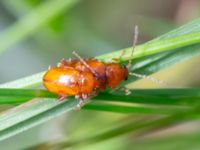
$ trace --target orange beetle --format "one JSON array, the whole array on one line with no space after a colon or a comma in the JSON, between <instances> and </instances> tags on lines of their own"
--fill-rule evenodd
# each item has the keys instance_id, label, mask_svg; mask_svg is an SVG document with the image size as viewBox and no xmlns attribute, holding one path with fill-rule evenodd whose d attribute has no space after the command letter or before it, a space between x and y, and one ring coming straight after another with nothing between
<instances>
[{"instance_id":1,"label":"orange beetle","mask_svg":"<svg viewBox=\"0 0 200 150\"><path fill-rule=\"evenodd\" d=\"M86 99L87 95L91 94L95 86L95 79L91 73L87 71L86 72L82 72L76 69L71 68L67 68L55 67L50 69L49 69L45 75L44 74L43 82L45 87L50 91L59 95L59 99L61 100L67 97L68 96L77 96L81 98L82 99Z\"/></svg>"},{"instance_id":2,"label":"orange beetle","mask_svg":"<svg viewBox=\"0 0 200 150\"><path fill-rule=\"evenodd\" d=\"M106 89L107 87L114 88L118 86L122 81L127 79L128 75L128 67L115 63L104 63L96 59L82 59L79 55L74 52L73 54L79 59L67 60L61 60L57 67L50 68L46 73L43 78L43 83L46 88L50 91L58 95L60 100L62 100L69 96L75 96L75 98L80 99L80 104L77 105L78 108L81 108L87 101L87 100L96 95L101 91ZM138 33L138 29L135 25L135 34L133 44L133 49L131 55L132 57L135 46L137 39ZM123 50L122 53L118 59L119 59L123 56L124 52ZM141 75L135 74L130 74L137 77ZM144 78L144 74L140 77ZM129 65L129 67L131 63L131 59Z\"/></svg>"},{"instance_id":3,"label":"orange beetle","mask_svg":"<svg viewBox=\"0 0 200 150\"><path fill-rule=\"evenodd\" d=\"M61 60L60 65L59 63L58 67L54 67L48 70L45 75L44 74L43 81L44 85L49 91L59 95L59 99L61 100L69 96L74 96L78 99L80 99L83 101L87 100L97 94L98 94L98 92L103 90L107 87L111 88L115 88L120 82L126 79L127 79L128 73L128 69L125 67L121 65L114 63L108 63L106 64L98 60L94 59L86 59L81 61L77 59L73 59L75 60Z\"/></svg>"}]
</instances>

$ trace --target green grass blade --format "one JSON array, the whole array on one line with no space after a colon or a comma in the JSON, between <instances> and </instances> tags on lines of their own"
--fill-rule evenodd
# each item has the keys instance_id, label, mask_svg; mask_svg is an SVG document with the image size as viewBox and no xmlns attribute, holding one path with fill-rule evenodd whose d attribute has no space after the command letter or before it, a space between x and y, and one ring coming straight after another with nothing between
<instances>
[{"instance_id":1,"label":"green grass blade","mask_svg":"<svg viewBox=\"0 0 200 150\"><path fill-rule=\"evenodd\" d=\"M195 33L190 33L183 35L179 35L175 37L159 40L154 40L140 46L137 46L135 49L134 54L135 55L131 56L132 47L123 50L126 52L124 54L122 59L121 57L121 61L127 61L130 59L140 58L146 56L147 56L158 53L176 49L177 48L183 47L197 43L199 43L200 41L200 32L193 32ZM120 53L118 53L122 51L117 51L109 54L103 55L99 57L98 58L105 61L112 60L112 58L118 58L120 55Z\"/></svg>"},{"instance_id":2,"label":"green grass blade","mask_svg":"<svg viewBox=\"0 0 200 150\"><path fill-rule=\"evenodd\" d=\"M196 104L199 103L200 95L200 89L198 88L185 88L181 89L135 89L131 90L131 94L130 95L124 96L124 92L108 93L102 92L92 99L92 101L101 102L119 102L136 104L142 104L163 105L170 105L187 106L191 106ZM47 98L52 100L53 101L57 99L55 94L53 94L45 90L23 89L0 89L0 104L20 104L26 102L30 99L35 98ZM73 97L72 97L68 99L73 99Z\"/></svg>"},{"instance_id":3,"label":"green grass blade","mask_svg":"<svg viewBox=\"0 0 200 150\"><path fill-rule=\"evenodd\" d=\"M27 77L21 78L23 79L18 79L14 81L9 82L2 84L0 84L0 88L23 88L34 87L40 85L42 82L42 78L44 74L44 72L40 72L42 73L38 73Z\"/></svg>"},{"instance_id":4,"label":"green grass blade","mask_svg":"<svg viewBox=\"0 0 200 150\"><path fill-rule=\"evenodd\" d=\"M183 109L187 109L194 105L198 104L200 97L200 89L192 89L189 88L185 89L141 89L137 90L137 89L133 90L129 96L124 97L124 93L108 94L110 93L101 93L96 97L93 98L89 104L84 107L84 109L90 110L105 111L123 113L133 113L166 114L172 114L178 111ZM20 89L19 89L0 89L0 104L8 104L15 105L20 104L26 102L30 99L37 97L38 98L44 98L44 100L52 101L56 101L56 95L53 94L45 90ZM110 104L110 102L119 102L115 103ZM69 98L73 100L73 98Z\"/></svg>"},{"instance_id":5,"label":"green grass blade","mask_svg":"<svg viewBox=\"0 0 200 150\"><path fill-rule=\"evenodd\" d=\"M171 31L156 38L153 40L160 40L172 37L176 37L178 35L182 35L187 34L193 32L200 32L200 26L199 21L200 23L200 18L196 19L186 24Z\"/></svg>"},{"instance_id":6,"label":"green grass blade","mask_svg":"<svg viewBox=\"0 0 200 150\"><path fill-rule=\"evenodd\" d=\"M32 127L47 120L65 112L67 112L73 109L77 103L77 101L67 101L62 103L69 109L64 109L63 107L59 107L61 104L54 101L47 101L42 98L39 104L33 104L29 105L25 108L18 106L22 108L16 110L12 113L5 113L0 116L0 124L4 124L4 121L6 121L6 124L1 126L0 135L1 139L7 138ZM140 46L141 52L137 51L133 58L138 57L150 56L154 53L168 51L168 52L172 49L180 47L186 48L185 46L200 42L199 41L199 32L192 33L191 24L184 26L184 29L188 31L186 35L181 35L173 36L169 38L158 40L153 40L147 43ZM0 87L9 88L21 88L30 87L41 83L42 72L38 74L30 77L24 78L27 80L22 79L6 84L0 85ZM178 57L178 53L173 53L176 51L171 51L171 53L167 53L161 57L159 53L159 58L153 60L155 61L150 61L141 67L137 68L138 69L145 70L146 68L150 69L154 68L153 72L159 69L163 69L159 65L162 61L166 61L161 65L165 65L169 60L168 58ZM112 53L107 55L103 55L98 57L107 61L112 58L120 55L120 51ZM187 53L184 54L185 58L191 58L190 54L192 51L187 48ZM130 50L128 50L123 60L130 58ZM173 64L180 61L178 59L172 62ZM13 114L17 114L17 118L22 118L22 120L16 120L16 115ZM192 57L196 56L199 53L195 53ZM200 51L198 47L195 51ZM165 59L162 60L163 56ZM196 28L193 29L196 31ZM199 20L196 21L199 22ZM151 59L151 57L148 58ZM142 61L139 62L142 63Z\"/></svg>"},{"instance_id":7,"label":"green grass blade","mask_svg":"<svg viewBox=\"0 0 200 150\"><path fill-rule=\"evenodd\" d=\"M1 33L0 42L0 53L4 52L7 49L11 46L22 40L31 34L32 34L39 28L48 23L48 22L59 14L65 11L67 11L79 1L77 0L49 0L40 5L28 14L22 18L17 22L6 30L2 35Z\"/></svg>"},{"instance_id":8,"label":"green grass blade","mask_svg":"<svg viewBox=\"0 0 200 150\"><path fill-rule=\"evenodd\" d=\"M136 114L140 114L153 115L151 114L158 115L170 115L175 113L176 112L184 110L189 108L176 107L172 107L152 106L137 106L139 105L134 106L128 105L128 106L121 104L116 104L98 103L89 103L89 104L84 106L83 109L95 111L103 111L117 113L123 113L128 114L132 113Z\"/></svg>"},{"instance_id":9,"label":"green grass blade","mask_svg":"<svg viewBox=\"0 0 200 150\"><path fill-rule=\"evenodd\" d=\"M199 34L200 28L200 19L198 19L190 23L189 23L170 32L147 43L148 46L145 44L138 46L140 50L137 50L136 54L135 52L133 58L141 58L139 60L134 61L134 65L132 66L131 71L138 69L142 70L144 66L145 65L140 65L146 63L144 70L147 70L144 72L148 72L148 71L153 69L152 73L164 67L183 61L192 58L192 57L200 55L200 45L198 44L194 45L190 45L197 41L199 41L200 37L200 36L194 37L193 38L195 39L191 39L192 43L189 43L190 46L181 48L171 53L159 54L155 56L151 56L150 59L146 58L142 58L148 56L155 52L162 52L166 50L170 51L172 47L175 48L173 47L185 46L185 38L181 41L184 42L181 44L178 42L179 45L175 45L178 44L176 42L172 45L168 47L167 45L171 40L171 36L173 40L174 36L181 36L185 37L189 36L194 36L194 34ZM4 84L0 84L0 88L15 88L33 87L33 86L41 84L42 80L41 79L44 73L45 72L42 72L37 74L24 78ZM118 51L107 54L96 57L99 59L107 61L111 60L113 58L117 58L121 55L121 51ZM123 58L123 60L128 60L130 57L131 52L130 52L132 48L128 48L128 50L126 54ZM142 50L146 47L150 48L150 53L148 53L148 49L146 50ZM165 43L164 46L164 50L159 48L159 47L163 47L163 43ZM156 45L155 45L154 41L158 44L159 44L160 41L160 45ZM191 33L193 32L199 32L197 33ZM182 34L186 32L186 35ZM168 41L166 43L166 40L170 40ZM164 42L161 40L164 39ZM187 34L190 33L192 34Z\"/></svg>"},{"instance_id":10,"label":"green grass blade","mask_svg":"<svg viewBox=\"0 0 200 150\"><path fill-rule=\"evenodd\" d=\"M84 146L93 144L124 135L132 133L132 134L137 133L135 134L144 132L147 133L150 131L155 130L155 129L159 131L160 127L164 127L169 126L175 124L180 121L185 121L189 119L191 114L192 116L194 112L199 114L199 106L196 106L195 108L189 111L183 111L173 114L175 115L165 117L157 118L159 119L153 118L145 118L137 120L131 120L125 123L122 120L122 123L119 123L115 126L109 129L105 130L98 134L90 135L90 134L86 137L74 140L65 140L60 142L44 143L30 148L35 149L39 147L52 148L56 148L60 149L69 148L80 146Z\"/></svg>"},{"instance_id":11,"label":"green grass blade","mask_svg":"<svg viewBox=\"0 0 200 150\"><path fill-rule=\"evenodd\" d=\"M60 102L52 100L44 99L34 99L34 100L14 108L0 115L0 123L1 121L0 128L0 141L21 132L26 130L37 125L41 123L49 120L57 116L72 110L78 103L78 101L76 100L72 100Z\"/></svg>"}]
</instances>

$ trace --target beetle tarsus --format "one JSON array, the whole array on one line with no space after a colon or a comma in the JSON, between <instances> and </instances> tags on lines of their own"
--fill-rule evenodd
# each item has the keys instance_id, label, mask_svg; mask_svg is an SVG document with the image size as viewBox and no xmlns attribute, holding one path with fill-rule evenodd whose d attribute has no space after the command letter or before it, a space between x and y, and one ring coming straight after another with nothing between
<instances>
[{"instance_id":1,"label":"beetle tarsus","mask_svg":"<svg viewBox=\"0 0 200 150\"><path fill-rule=\"evenodd\" d=\"M79 102L74 109L75 110L79 110L86 104L88 100L80 100Z\"/></svg>"},{"instance_id":2,"label":"beetle tarsus","mask_svg":"<svg viewBox=\"0 0 200 150\"><path fill-rule=\"evenodd\" d=\"M131 94L131 90L125 87L120 88L119 90L124 92L126 96Z\"/></svg>"},{"instance_id":3,"label":"beetle tarsus","mask_svg":"<svg viewBox=\"0 0 200 150\"><path fill-rule=\"evenodd\" d=\"M59 101L62 101L68 97L67 95L59 95L58 98Z\"/></svg>"}]
</instances>

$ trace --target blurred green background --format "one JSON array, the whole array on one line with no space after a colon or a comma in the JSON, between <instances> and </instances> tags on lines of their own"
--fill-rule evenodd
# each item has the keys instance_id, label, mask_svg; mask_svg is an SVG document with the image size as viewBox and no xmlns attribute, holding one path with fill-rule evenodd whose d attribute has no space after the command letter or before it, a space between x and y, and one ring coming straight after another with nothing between
<instances>
[{"instance_id":1,"label":"blurred green background","mask_svg":"<svg viewBox=\"0 0 200 150\"><path fill-rule=\"evenodd\" d=\"M154 38L200 16L199 7L199 0L139 0L81 0L77 1L69 0L64 0L71 2L69 9L63 0L42 0L2 0L0 4L0 75L1 73L0 82L2 83L6 82L43 71L47 69L49 65L56 65L60 59L72 57L72 51L75 50L83 57L91 57L132 46L134 24L139 26L139 39L138 44ZM122 119L129 119L123 114L100 112L81 110L82 111L72 112L57 118L6 140L0 142L0 149L7 150L20 149L44 142L82 137L89 134L103 129L112 124L116 124ZM172 149L179 144L177 139L177 145L169 145L170 141L173 142L173 138L169 138L167 144L161 141L153 146L150 144L148 137L134 136L128 135L91 145L86 147L82 146L70 149L90 150L95 149L115 150L130 149L160 149L160 146L167 149ZM200 62L198 58L170 67L155 74L155 76L175 85L180 86L199 86L200 80L198 77L200 72L198 65ZM160 135L173 135L173 130L177 132L184 130L188 125L181 127L177 127L177 129L170 129L154 135L149 135L154 143L153 139L160 138ZM137 81L131 86L139 88L150 87L158 87L158 85L145 81ZM34 11L40 11L41 15L39 20L35 19ZM37 9L45 5L45 12ZM21 22L25 20L26 25L20 26Z\"/></svg>"}]
</instances>

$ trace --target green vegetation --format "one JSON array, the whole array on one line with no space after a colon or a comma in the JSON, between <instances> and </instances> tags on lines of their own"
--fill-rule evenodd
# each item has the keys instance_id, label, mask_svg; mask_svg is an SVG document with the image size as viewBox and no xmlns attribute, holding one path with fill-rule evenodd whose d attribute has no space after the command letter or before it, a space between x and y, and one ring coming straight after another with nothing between
<instances>
[{"instance_id":1,"label":"green vegetation","mask_svg":"<svg viewBox=\"0 0 200 150\"><path fill-rule=\"evenodd\" d=\"M81 113L85 111L91 111L110 112L124 115L116 122L109 119L111 123L104 128L101 128L101 132L91 132L87 134L83 134L82 137L68 138L58 141L43 142L37 143L31 148L35 149L39 148L46 149L57 149L89 146L96 143L108 141L113 138L122 137L121 141L128 136L141 135L146 135L149 133L154 133L163 128L199 119L200 115L200 106L199 102L200 96L200 88L177 88L174 86L161 89L131 89L132 94L125 96L123 92L119 92L118 89L102 92L91 100L81 111L75 113L74 108L79 102L72 97L65 101L60 102L56 100L56 95L37 87L42 84L42 77L45 71L9 82L0 84L0 104L3 106L8 105L14 107L6 111L3 111L0 115L0 140L5 140L45 122L54 119L63 114ZM132 58L132 65L129 71L148 75L156 72L162 69L199 56L200 54L200 19L195 20L156 38L140 45L136 46L133 57L131 57L132 47L125 49L125 54L119 63L123 63L127 64L128 60ZM34 9L11 26L4 33L0 38L0 51L5 53L8 48L25 39L30 35L35 33L40 28L46 26L50 27L50 22L64 12L69 11L73 6L77 5L79 1L69 0L51 0L39 5ZM168 149L170 144L170 137L164 137L163 141L151 138L151 143L144 139L144 146L142 141L135 142L136 150L148 148ZM199 134L191 132L180 138L176 134L172 139L178 142L177 145L187 141L186 135L189 138L188 142L197 147L199 146ZM122 51L115 51L95 57L103 61L109 61L113 58L117 58ZM137 79L130 76L128 80L118 87L124 86L137 80ZM131 145L131 140L129 139L124 145ZM87 121L87 115L83 116ZM189 148L186 146L181 149ZM157 143L163 143L162 145Z\"/></svg>"}]
</instances>

